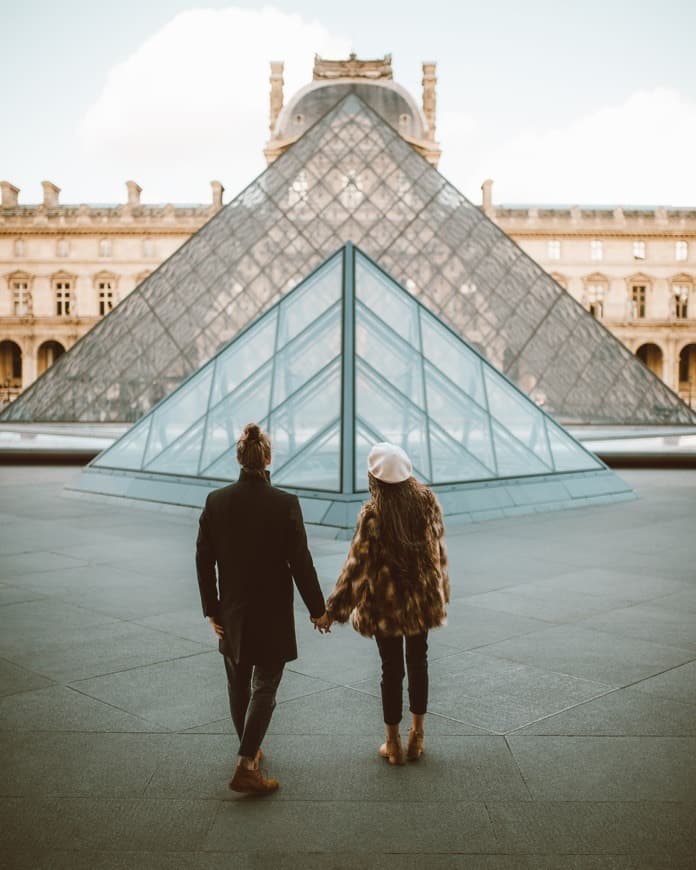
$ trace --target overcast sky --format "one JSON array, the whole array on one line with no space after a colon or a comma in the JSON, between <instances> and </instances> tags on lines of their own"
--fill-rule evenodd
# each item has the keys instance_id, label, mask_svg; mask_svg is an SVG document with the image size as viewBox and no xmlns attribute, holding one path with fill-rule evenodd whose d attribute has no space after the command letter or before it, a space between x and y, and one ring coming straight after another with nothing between
<instances>
[{"instance_id":1,"label":"overcast sky","mask_svg":"<svg viewBox=\"0 0 696 870\"><path fill-rule=\"evenodd\" d=\"M352 50L365 59L392 53L396 79L420 99L422 60L438 62L438 138L444 151L440 170L474 201L480 201L480 182L493 177L496 203L655 204L696 206L696 65L693 42L696 31L696 3L691 0L426 0L349 0L278 0L274 3L170 0L0 0L2 131L0 138L0 177L21 187L20 202L40 202L42 179L60 185L62 202L123 202L127 178L141 183L144 202L206 202L211 178L224 182L227 202L264 168L262 149L267 137L269 60L286 60L286 97L310 80L313 56L344 57Z\"/></svg>"}]
</instances>

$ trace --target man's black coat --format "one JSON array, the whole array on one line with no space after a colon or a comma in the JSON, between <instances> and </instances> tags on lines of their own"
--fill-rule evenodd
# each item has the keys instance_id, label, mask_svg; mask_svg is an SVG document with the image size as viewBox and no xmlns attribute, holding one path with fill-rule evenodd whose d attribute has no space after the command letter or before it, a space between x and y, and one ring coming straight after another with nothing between
<instances>
[{"instance_id":1,"label":"man's black coat","mask_svg":"<svg viewBox=\"0 0 696 870\"><path fill-rule=\"evenodd\" d=\"M269 666L297 659L297 653L293 609L293 577L311 616L318 619L325 611L324 599L308 547L300 505L297 497L271 486L270 480L242 471L238 482L210 493L200 519L196 551L196 564L204 616L213 616L224 628L224 638L220 643L220 651L234 660Z\"/></svg>"}]
</instances>

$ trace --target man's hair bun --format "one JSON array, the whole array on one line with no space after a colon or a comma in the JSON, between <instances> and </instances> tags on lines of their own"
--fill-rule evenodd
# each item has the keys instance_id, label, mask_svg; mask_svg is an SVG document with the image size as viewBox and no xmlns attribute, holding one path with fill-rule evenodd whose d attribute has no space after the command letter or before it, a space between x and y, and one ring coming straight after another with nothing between
<instances>
[{"instance_id":1,"label":"man's hair bun","mask_svg":"<svg viewBox=\"0 0 696 870\"><path fill-rule=\"evenodd\" d=\"M262 434L260 427L254 423L248 423L244 428L242 437L247 440L256 441L260 441Z\"/></svg>"}]
</instances>

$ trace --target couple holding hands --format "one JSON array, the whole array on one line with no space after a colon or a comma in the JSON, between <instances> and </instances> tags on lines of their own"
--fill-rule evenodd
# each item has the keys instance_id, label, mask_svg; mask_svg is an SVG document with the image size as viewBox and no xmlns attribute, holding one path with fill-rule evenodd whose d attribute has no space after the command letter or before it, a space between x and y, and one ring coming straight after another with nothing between
<instances>
[{"instance_id":1,"label":"couple holding hands","mask_svg":"<svg viewBox=\"0 0 696 870\"><path fill-rule=\"evenodd\" d=\"M374 445L368 457L369 500L362 506L346 561L333 591L325 603L308 545L298 497L272 486L267 468L271 461L271 439L255 424L247 424L236 446L241 473L237 483L209 493L200 521L196 550L197 573L204 615L211 621L224 657L231 715L240 742L236 768L229 785L236 792L260 795L273 793L280 783L264 776L258 765L263 756L261 745L275 707L275 697L286 663L297 658L293 605L293 578L316 629L328 633L333 622L344 623L350 619L357 632L376 641L382 665L381 695L387 739L378 751L392 765L417 760L423 752L424 721L428 696L427 632L445 623L449 591L442 511L432 491L414 478L409 458L400 447L384 442ZM402 685L406 672L412 723L405 752L398 732L402 716Z\"/></svg>"}]
</instances>

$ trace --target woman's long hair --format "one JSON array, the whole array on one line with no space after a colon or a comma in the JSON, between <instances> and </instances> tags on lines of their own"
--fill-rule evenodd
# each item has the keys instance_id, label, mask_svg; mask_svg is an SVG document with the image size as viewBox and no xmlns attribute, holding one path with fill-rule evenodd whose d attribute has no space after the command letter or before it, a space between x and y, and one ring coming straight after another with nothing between
<instances>
[{"instance_id":1,"label":"woman's long hair","mask_svg":"<svg viewBox=\"0 0 696 870\"><path fill-rule=\"evenodd\" d=\"M380 546L390 556L390 561L399 572L408 573L419 570L420 556L423 552L427 539L428 506L431 500L430 490L413 477L399 483L385 483L368 473L369 486L379 525Z\"/></svg>"}]
</instances>

